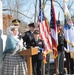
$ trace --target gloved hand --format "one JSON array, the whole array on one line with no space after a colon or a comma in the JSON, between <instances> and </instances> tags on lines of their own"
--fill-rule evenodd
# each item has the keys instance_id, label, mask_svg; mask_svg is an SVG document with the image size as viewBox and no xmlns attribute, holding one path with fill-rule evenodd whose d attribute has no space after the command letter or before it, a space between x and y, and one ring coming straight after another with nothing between
<instances>
[{"instance_id":1,"label":"gloved hand","mask_svg":"<svg viewBox=\"0 0 74 75\"><path fill-rule=\"evenodd\" d=\"M69 52L69 50L68 49L64 47L64 49L68 54Z\"/></svg>"},{"instance_id":2,"label":"gloved hand","mask_svg":"<svg viewBox=\"0 0 74 75\"><path fill-rule=\"evenodd\" d=\"M39 46L38 51L39 52L45 51L45 49L44 48L40 48Z\"/></svg>"}]
</instances>

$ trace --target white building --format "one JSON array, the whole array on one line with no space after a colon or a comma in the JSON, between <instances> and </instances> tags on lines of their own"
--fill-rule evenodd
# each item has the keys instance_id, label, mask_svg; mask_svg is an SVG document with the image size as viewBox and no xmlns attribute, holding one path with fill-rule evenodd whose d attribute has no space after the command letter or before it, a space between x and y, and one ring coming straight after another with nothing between
<instances>
[{"instance_id":1,"label":"white building","mask_svg":"<svg viewBox=\"0 0 74 75\"><path fill-rule=\"evenodd\" d=\"M2 62L2 58L3 48L3 41L2 37L3 31L3 26L2 13L2 1L0 0L0 75L1 75Z\"/></svg>"}]
</instances>

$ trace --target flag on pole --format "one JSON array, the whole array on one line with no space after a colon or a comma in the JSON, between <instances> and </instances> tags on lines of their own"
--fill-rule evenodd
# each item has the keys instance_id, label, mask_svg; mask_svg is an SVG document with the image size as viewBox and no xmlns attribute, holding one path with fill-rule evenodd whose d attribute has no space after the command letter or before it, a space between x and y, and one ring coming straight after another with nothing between
<instances>
[{"instance_id":1,"label":"flag on pole","mask_svg":"<svg viewBox=\"0 0 74 75\"><path fill-rule=\"evenodd\" d=\"M57 33L58 35L57 31L56 18L55 12L54 8L53 1L51 0L51 18L50 25L51 31L52 43L53 46L55 51L54 50L54 54L55 56L53 57L56 57L58 53L57 51L58 39Z\"/></svg>"},{"instance_id":2,"label":"flag on pole","mask_svg":"<svg viewBox=\"0 0 74 75\"><path fill-rule=\"evenodd\" d=\"M46 19L44 15L44 13L41 6L41 0L39 0L39 26L40 34L40 38L44 41L45 53L44 51L45 55L51 51L52 51L52 43L50 33L49 26ZM46 57L43 58L46 60Z\"/></svg>"},{"instance_id":3,"label":"flag on pole","mask_svg":"<svg viewBox=\"0 0 74 75\"><path fill-rule=\"evenodd\" d=\"M71 37L70 39L71 35L69 37L69 34L72 34L73 36L73 26L74 28L73 24L70 13L69 12L66 2L66 0L64 0L64 11L65 21L64 30L65 38L68 43L72 45L72 43L71 39L72 41ZM71 31L72 29L72 33Z\"/></svg>"},{"instance_id":4,"label":"flag on pole","mask_svg":"<svg viewBox=\"0 0 74 75\"><path fill-rule=\"evenodd\" d=\"M65 39L67 43L67 50L71 52L74 52L74 34L73 36L74 32L74 25L72 21L71 16L68 9L66 2L66 0L64 0L64 12L65 20L64 31Z\"/></svg>"}]
</instances>

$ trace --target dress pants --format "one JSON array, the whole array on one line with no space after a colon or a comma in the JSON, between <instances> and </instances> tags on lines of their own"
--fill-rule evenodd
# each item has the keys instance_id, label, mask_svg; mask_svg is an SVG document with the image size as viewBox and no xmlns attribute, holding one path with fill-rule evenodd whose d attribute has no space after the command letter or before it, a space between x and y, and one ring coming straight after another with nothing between
<instances>
[{"instance_id":1,"label":"dress pants","mask_svg":"<svg viewBox=\"0 0 74 75\"><path fill-rule=\"evenodd\" d=\"M42 70L43 60L32 60L33 70L33 75L42 75Z\"/></svg>"},{"instance_id":2,"label":"dress pants","mask_svg":"<svg viewBox=\"0 0 74 75\"><path fill-rule=\"evenodd\" d=\"M63 73L64 71L64 52L62 51L58 51L58 69L59 73Z\"/></svg>"},{"instance_id":3,"label":"dress pants","mask_svg":"<svg viewBox=\"0 0 74 75\"><path fill-rule=\"evenodd\" d=\"M45 65L45 74L51 75L50 74L50 54L49 52L46 56L46 61L47 63Z\"/></svg>"}]
</instances>

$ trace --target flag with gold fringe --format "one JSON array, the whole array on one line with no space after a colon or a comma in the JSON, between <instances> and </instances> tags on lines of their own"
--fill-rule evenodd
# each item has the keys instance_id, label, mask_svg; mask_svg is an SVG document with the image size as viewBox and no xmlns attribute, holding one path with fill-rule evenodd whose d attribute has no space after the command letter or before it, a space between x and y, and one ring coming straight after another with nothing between
<instances>
[{"instance_id":1,"label":"flag with gold fringe","mask_svg":"<svg viewBox=\"0 0 74 75\"><path fill-rule=\"evenodd\" d=\"M70 52L72 58L74 58L74 54L73 56L74 52L74 34L73 36L74 32L74 25L72 21L71 16L68 9L66 2L66 0L64 0L64 12L65 20L64 31L65 39L67 43L67 52Z\"/></svg>"},{"instance_id":2,"label":"flag with gold fringe","mask_svg":"<svg viewBox=\"0 0 74 75\"><path fill-rule=\"evenodd\" d=\"M44 54L44 62L46 62L46 54L52 51L52 43L50 33L49 27L46 17L45 19L43 8L42 10L41 0L39 0L39 27L38 25L40 32L40 37L44 42L45 51Z\"/></svg>"},{"instance_id":3,"label":"flag with gold fringe","mask_svg":"<svg viewBox=\"0 0 74 75\"><path fill-rule=\"evenodd\" d=\"M56 58L58 54L57 48L58 42L58 34L57 29L56 18L55 11L54 7L53 0L51 0L51 18L50 25L51 31L52 43L54 50L54 58Z\"/></svg>"}]
</instances>

